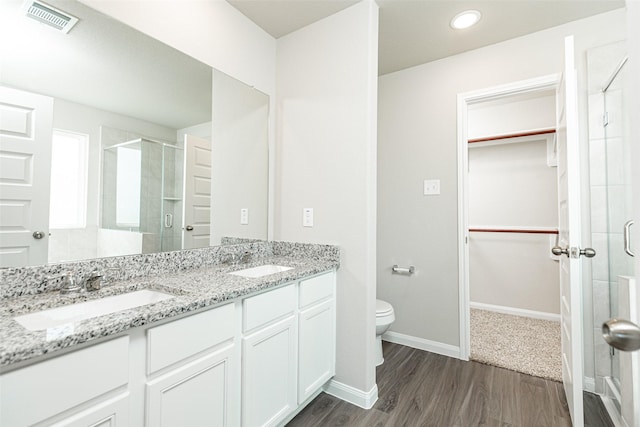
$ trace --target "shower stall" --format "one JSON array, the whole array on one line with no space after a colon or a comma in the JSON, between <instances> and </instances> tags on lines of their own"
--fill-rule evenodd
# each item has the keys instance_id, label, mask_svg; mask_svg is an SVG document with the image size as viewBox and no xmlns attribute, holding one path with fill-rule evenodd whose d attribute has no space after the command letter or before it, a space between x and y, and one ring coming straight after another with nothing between
<instances>
[{"instance_id":1,"label":"shower stall","mask_svg":"<svg viewBox=\"0 0 640 427\"><path fill-rule=\"evenodd\" d=\"M589 138L590 162L591 230L592 243L598 254L592 264L591 308L585 316L592 316L593 336L585 338L585 359L593 358L593 391L601 395L610 412L619 415L621 410L621 390L626 379L621 378L620 353L607 345L602 338L601 325L605 321L616 316L630 304L623 288L629 283L625 278L634 276L634 267L632 251L628 244L628 233L632 231L631 145L626 130L628 118L625 114L627 107L625 84L626 47L624 41L593 49L588 52L589 94Z\"/></svg>"},{"instance_id":2,"label":"shower stall","mask_svg":"<svg viewBox=\"0 0 640 427\"><path fill-rule=\"evenodd\" d=\"M623 276L634 276L633 258L625 234L630 232L632 212L631 164L630 145L624 131L625 122L624 117L625 106L624 89L626 56L621 59L613 73L603 86L604 120L604 140L606 164L606 207L608 231L607 235L609 282L609 300L610 318L618 317L620 305L625 303L620 299L618 277ZM611 373L610 380L615 390L620 390L620 354L611 347L610 353Z\"/></svg>"},{"instance_id":3,"label":"shower stall","mask_svg":"<svg viewBox=\"0 0 640 427\"><path fill-rule=\"evenodd\" d=\"M169 143L140 137L103 148L102 222L102 230L116 230L129 233L118 233L119 245L127 245L129 240L134 246L140 246L138 253L148 253L181 249L183 201L183 164L184 152L183 148Z\"/></svg>"}]
</instances>

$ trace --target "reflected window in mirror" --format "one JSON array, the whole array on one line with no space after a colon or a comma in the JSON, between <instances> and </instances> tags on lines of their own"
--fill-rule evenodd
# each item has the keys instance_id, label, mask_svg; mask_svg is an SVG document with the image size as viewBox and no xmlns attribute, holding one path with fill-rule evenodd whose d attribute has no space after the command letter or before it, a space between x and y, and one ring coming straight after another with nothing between
<instances>
[{"instance_id":1,"label":"reflected window in mirror","mask_svg":"<svg viewBox=\"0 0 640 427\"><path fill-rule=\"evenodd\" d=\"M69 229L86 227L87 190L87 177L89 135L55 129L52 136L51 173L50 202L50 229Z\"/></svg>"}]
</instances>

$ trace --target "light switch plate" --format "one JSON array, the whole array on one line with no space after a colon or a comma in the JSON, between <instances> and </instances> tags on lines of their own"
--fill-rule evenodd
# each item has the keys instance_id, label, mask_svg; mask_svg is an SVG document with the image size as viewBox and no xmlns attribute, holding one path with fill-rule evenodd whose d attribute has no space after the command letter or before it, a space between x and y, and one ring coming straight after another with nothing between
<instances>
[{"instance_id":1,"label":"light switch plate","mask_svg":"<svg viewBox=\"0 0 640 427\"><path fill-rule=\"evenodd\" d=\"M313 227L313 208L303 208L303 226L306 227Z\"/></svg>"},{"instance_id":2,"label":"light switch plate","mask_svg":"<svg viewBox=\"0 0 640 427\"><path fill-rule=\"evenodd\" d=\"M424 180L424 185L423 189L424 195L439 195L440 193L440 180Z\"/></svg>"},{"instance_id":3,"label":"light switch plate","mask_svg":"<svg viewBox=\"0 0 640 427\"><path fill-rule=\"evenodd\" d=\"M247 208L241 208L240 213L240 224L243 225L248 225L249 223L249 209Z\"/></svg>"}]
</instances>

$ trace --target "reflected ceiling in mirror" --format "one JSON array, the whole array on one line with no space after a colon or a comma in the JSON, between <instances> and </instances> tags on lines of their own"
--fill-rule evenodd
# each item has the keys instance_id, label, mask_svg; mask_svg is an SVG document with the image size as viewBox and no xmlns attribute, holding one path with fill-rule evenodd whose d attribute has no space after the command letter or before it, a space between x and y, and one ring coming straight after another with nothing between
<instances>
[{"instance_id":1,"label":"reflected ceiling in mirror","mask_svg":"<svg viewBox=\"0 0 640 427\"><path fill-rule=\"evenodd\" d=\"M66 34L26 16L20 0L1 0L0 5L0 38L12 43L0 43L0 85L53 98L53 131L46 142L53 146L51 186L37 188L48 195L55 185L55 170L79 169L78 178L57 178L65 184L54 199L58 206L69 207L63 193L79 193L79 221L60 221L67 213L58 213L51 225L33 224L31 230L43 230L46 237L30 244L47 244L50 255L26 262L2 260L2 238L0 234L0 267L39 264L109 256L207 246L225 241L222 237L263 239L267 237L268 149L268 96L218 71L217 83L212 68L77 1L66 0L45 2L50 6L78 18L78 23ZM237 119L212 122L212 110L217 104L222 111L231 102L252 118L248 123L255 127L253 144L237 143L232 136L235 131L224 126L237 126ZM194 185L194 175L186 176L189 161L202 163L211 168L211 152L231 156L236 167L216 172L215 181L231 185L243 183L240 189L227 188L211 191L211 169ZM126 198L112 191L118 170L117 161L109 158L109 153L117 151L130 163L137 159L137 197ZM211 206L223 207L232 204L210 198L247 193L246 173L239 180L235 175L243 167L244 159L250 159L254 182L251 187L263 190L251 192L255 199L234 200L233 211L217 212L218 217L233 218L217 224L212 220ZM71 155L56 155L56 139L85 139L84 164L66 163ZM104 213L114 211L119 199L121 204L135 199L140 206L128 209L128 215L140 214L139 221L120 222L114 227ZM250 207L251 226L237 227L241 220L238 206ZM149 146L154 153L134 155L132 147ZM184 201L185 189L197 197L187 206ZM226 149L210 143L222 135ZM0 201L8 198L7 188L0 186ZM195 239L185 233L194 228L201 232ZM218 85L216 100L212 98L212 83ZM177 149L155 153L163 145ZM168 166L166 152L173 154L173 163ZM53 164L56 158L66 159L62 166ZM144 222L154 225L148 230L141 227ZM0 230L6 227L0 214ZM120 151L111 148L122 144ZM152 190L158 197L151 197Z\"/></svg>"}]
</instances>

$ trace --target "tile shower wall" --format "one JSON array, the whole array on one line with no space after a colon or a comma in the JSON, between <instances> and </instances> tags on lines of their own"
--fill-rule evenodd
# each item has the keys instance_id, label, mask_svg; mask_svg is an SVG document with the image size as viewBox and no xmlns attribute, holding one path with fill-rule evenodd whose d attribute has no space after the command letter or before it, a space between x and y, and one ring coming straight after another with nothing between
<instances>
[{"instance_id":1,"label":"tile shower wall","mask_svg":"<svg viewBox=\"0 0 640 427\"><path fill-rule=\"evenodd\" d=\"M624 175L625 156L623 152L622 100L620 82L616 81L607 92L607 108L609 120L605 133L604 119L605 109L605 96L602 90L605 83L626 53L624 41L590 49L587 53L588 79L589 139L591 221L591 234L592 246L598 255L592 259L593 327L593 335L595 362L595 392L605 393L604 379L611 376L616 367L612 365L609 348L601 338L600 325L610 317L610 298L616 295L617 283L617 275L631 267L631 259L624 254L622 228L617 225L622 224L630 206L630 201L626 199L626 186L630 183L629 178ZM617 206L610 210L608 206Z\"/></svg>"},{"instance_id":2,"label":"tile shower wall","mask_svg":"<svg viewBox=\"0 0 640 427\"><path fill-rule=\"evenodd\" d=\"M181 248L182 198L183 149L165 148L160 144L144 140L144 136L137 133L124 131L103 126L101 130L101 137L104 148L117 144L142 138L141 151L141 163L140 218L138 229L131 232L142 233L141 247L143 253L176 250ZM104 152L105 162L103 190L103 214L102 223L104 228L118 229L115 218L116 192L115 188L116 154L109 150ZM165 226L165 214L170 214L172 219L166 223L171 225Z\"/></svg>"}]
</instances>

